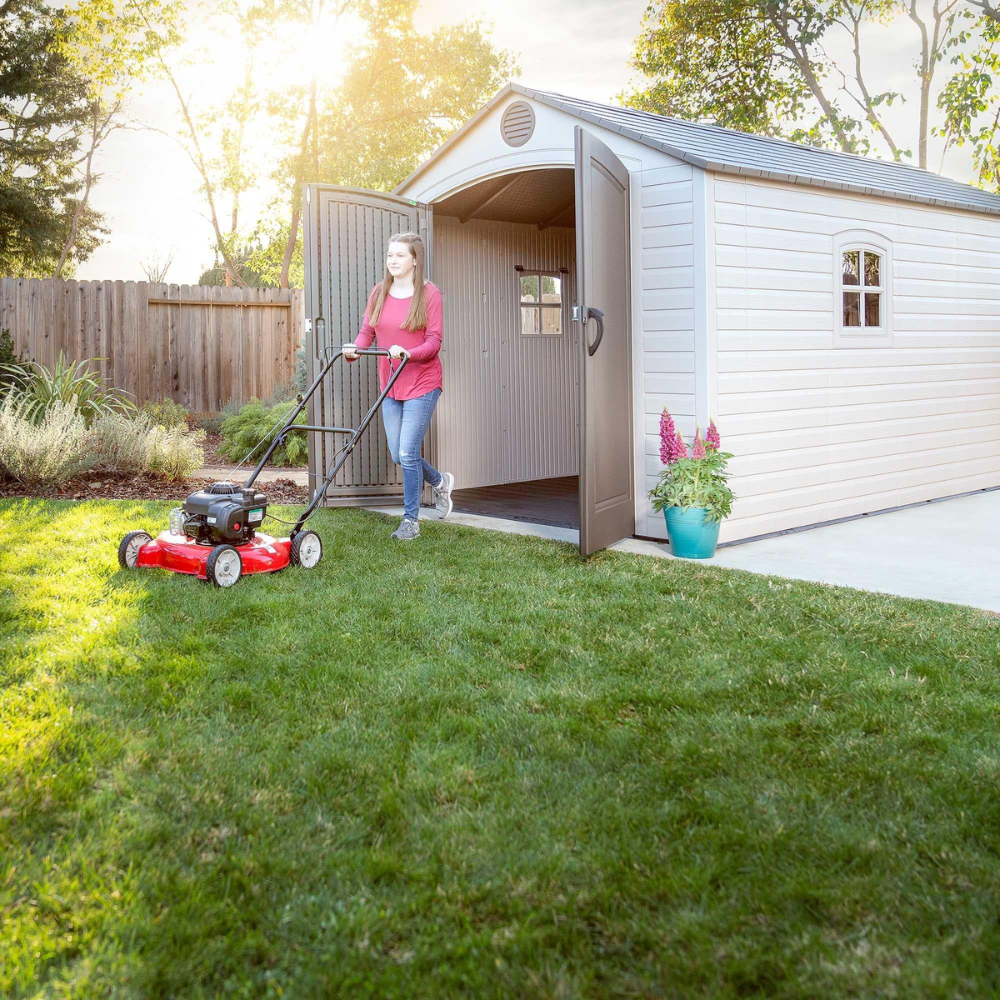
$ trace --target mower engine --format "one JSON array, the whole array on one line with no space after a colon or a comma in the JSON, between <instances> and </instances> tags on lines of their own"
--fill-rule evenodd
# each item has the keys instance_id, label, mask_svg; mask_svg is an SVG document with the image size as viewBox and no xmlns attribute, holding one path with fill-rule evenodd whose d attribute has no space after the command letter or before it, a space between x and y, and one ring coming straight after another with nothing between
<instances>
[{"instance_id":1,"label":"mower engine","mask_svg":"<svg viewBox=\"0 0 1000 1000\"><path fill-rule=\"evenodd\" d=\"M223 543L235 545L247 544L253 539L265 516L267 507L267 495L252 488L239 487L233 484L218 482L188 496L182 507L173 509L170 514L169 526L172 534L194 538L199 544L212 545Z\"/></svg>"}]
</instances>

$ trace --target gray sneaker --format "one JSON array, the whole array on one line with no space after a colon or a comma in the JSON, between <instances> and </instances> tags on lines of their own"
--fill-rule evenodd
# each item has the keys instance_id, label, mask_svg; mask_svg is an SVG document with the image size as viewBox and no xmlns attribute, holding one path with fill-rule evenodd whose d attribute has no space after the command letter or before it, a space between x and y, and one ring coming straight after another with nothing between
<instances>
[{"instance_id":1,"label":"gray sneaker","mask_svg":"<svg viewBox=\"0 0 1000 1000\"><path fill-rule=\"evenodd\" d=\"M418 521L405 517L401 521L400 526L392 533L391 537L400 540L410 540L419 537L420 531Z\"/></svg>"},{"instance_id":2,"label":"gray sneaker","mask_svg":"<svg viewBox=\"0 0 1000 1000\"><path fill-rule=\"evenodd\" d=\"M432 494L434 505L440 519L447 517L452 510L453 505L451 497L451 492L454 485L454 475L443 471L441 482L436 486L432 487Z\"/></svg>"}]
</instances>

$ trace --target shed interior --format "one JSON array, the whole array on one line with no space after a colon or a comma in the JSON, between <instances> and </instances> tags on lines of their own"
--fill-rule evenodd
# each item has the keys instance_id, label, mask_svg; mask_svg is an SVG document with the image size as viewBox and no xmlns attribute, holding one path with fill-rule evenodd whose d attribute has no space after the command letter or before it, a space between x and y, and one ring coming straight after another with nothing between
<instances>
[{"instance_id":1,"label":"shed interior","mask_svg":"<svg viewBox=\"0 0 1000 1000\"><path fill-rule=\"evenodd\" d=\"M434 279L444 293L444 335L441 356L445 384L435 412L438 468L455 474L454 506L457 510L566 526L578 526L579 408L578 333L570 318L576 295L575 180L572 168L546 168L515 172L484 180L434 203Z\"/></svg>"}]
</instances>

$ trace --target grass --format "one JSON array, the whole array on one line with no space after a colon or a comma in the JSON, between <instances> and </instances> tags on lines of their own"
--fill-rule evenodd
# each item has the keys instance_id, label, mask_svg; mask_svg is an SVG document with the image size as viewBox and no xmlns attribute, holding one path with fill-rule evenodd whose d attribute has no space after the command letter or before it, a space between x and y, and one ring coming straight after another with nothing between
<instances>
[{"instance_id":1,"label":"grass","mask_svg":"<svg viewBox=\"0 0 1000 1000\"><path fill-rule=\"evenodd\" d=\"M316 519L326 547L319 569L250 578L228 592L160 571L118 571L116 541L130 527L163 527L169 504L2 501L0 517L0 997L819 997L980 998L1000 993L1000 618L990 613L604 551L583 565L570 546L426 522L419 542L390 545L388 518L367 511L325 510Z\"/></svg>"}]
</instances>

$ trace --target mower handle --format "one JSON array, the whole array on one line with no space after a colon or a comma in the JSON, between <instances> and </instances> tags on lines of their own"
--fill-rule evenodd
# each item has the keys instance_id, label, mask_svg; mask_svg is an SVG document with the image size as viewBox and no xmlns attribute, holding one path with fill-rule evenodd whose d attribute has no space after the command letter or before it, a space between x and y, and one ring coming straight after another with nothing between
<instances>
[{"instance_id":1,"label":"mower handle","mask_svg":"<svg viewBox=\"0 0 1000 1000\"><path fill-rule=\"evenodd\" d=\"M309 431L321 431L350 434L351 438L341 462L332 473L326 477L320 499L340 466L353 449L355 441L365 429L409 359L408 355L400 359L400 365L392 370L386 386L382 391L358 428L323 427L310 425L295 425L295 420L331 370L335 362L344 355L343 348L336 349L331 355L332 345L323 349L324 362L320 372L304 395L298 397L298 404L286 419L285 423L274 437L270 445L244 485L246 489L253 484L271 456L289 431L295 427ZM374 348L356 349L359 356L391 357L387 348ZM306 512L310 513L317 503L315 499Z\"/></svg>"}]
</instances>

